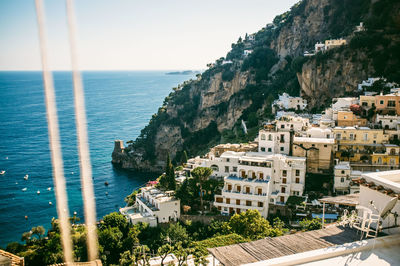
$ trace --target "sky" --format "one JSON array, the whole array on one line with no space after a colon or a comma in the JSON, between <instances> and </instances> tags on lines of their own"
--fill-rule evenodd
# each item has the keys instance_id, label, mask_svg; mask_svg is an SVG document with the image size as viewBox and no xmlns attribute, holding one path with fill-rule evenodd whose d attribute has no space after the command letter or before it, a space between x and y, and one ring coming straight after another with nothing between
<instances>
[{"instance_id":1,"label":"sky","mask_svg":"<svg viewBox=\"0 0 400 266\"><path fill-rule=\"evenodd\" d=\"M272 21L275 16L288 10L297 0L146 0L75 0L75 11L77 17L79 64L81 70L167 70L206 69L206 64L226 55L232 45L240 36L256 32ZM35 8L34 0L0 0L0 70L37 70L41 69ZM45 0L46 26L50 67L54 70L67 70L71 67L66 19L65 0Z\"/></svg>"}]
</instances>

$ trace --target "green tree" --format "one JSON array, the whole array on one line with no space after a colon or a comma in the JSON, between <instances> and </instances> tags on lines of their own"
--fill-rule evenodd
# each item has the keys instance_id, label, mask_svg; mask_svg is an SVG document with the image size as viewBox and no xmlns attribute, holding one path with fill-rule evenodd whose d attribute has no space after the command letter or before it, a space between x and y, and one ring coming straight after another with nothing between
<instances>
[{"instance_id":1,"label":"green tree","mask_svg":"<svg viewBox=\"0 0 400 266\"><path fill-rule=\"evenodd\" d=\"M119 227L110 227L100 230L98 234L99 244L102 248L102 252L101 253L105 255L107 265L108 264L115 264L119 262L119 255L123 252L122 248L123 234L118 228Z\"/></svg>"},{"instance_id":2,"label":"green tree","mask_svg":"<svg viewBox=\"0 0 400 266\"><path fill-rule=\"evenodd\" d=\"M212 169L207 167L197 167L191 173L194 178L194 179L199 187L200 191L200 203L202 214L204 210L203 201L203 186L204 184L208 179L212 172Z\"/></svg>"},{"instance_id":3,"label":"green tree","mask_svg":"<svg viewBox=\"0 0 400 266\"><path fill-rule=\"evenodd\" d=\"M253 240L263 238L269 236L272 228L267 220L261 216L258 210L250 210L250 209L245 212L241 212L240 214L236 214L231 217L228 223L229 227L231 228L232 232L236 233L242 236Z\"/></svg>"},{"instance_id":4,"label":"green tree","mask_svg":"<svg viewBox=\"0 0 400 266\"><path fill-rule=\"evenodd\" d=\"M322 220L319 218L315 218L311 220L307 219L304 219L299 223L303 231L308 231L321 229L322 227Z\"/></svg>"},{"instance_id":5,"label":"green tree","mask_svg":"<svg viewBox=\"0 0 400 266\"><path fill-rule=\"evenodd\" d=\"M136 197L139 192L140 194L140 189L136 189L138 190L134 190L131 194L126 197L125 198L124 200L127 204L127 206L132 206L134 205L136 201Z\"/></svg>"},{"instance_id":6,"label":"green tree","mask_svg":"<svg viewBox=\"0 0 400 266\"><path fill-rule=\"evenodd\" d=\"M36 226L31 229L32 232L33 233L31 234L36 236L38 240L41 240L44 235L45 235L45 230L43 226Z\"/></svg>"},{"instance_id":7,"label":"green tree","mask_svg":"<svg viewBox=\"0 0 400 266\"><path fill-rule=\"evenodd\" d=\"M189 236L187 232L185 227L184 227L178 223L174 224L172 222L163 234L162 233L162 238L167 240L168 241L172 244L178 243L179 242L185 244L189 241Z\"/></svg>"},{"instance_id":8,"label":"green tree","mask_svg":"<svg viewBox=\"0 0 400 266\"><path fill-rule=\"evenodd\" d=\"M150 254L150 250L148 246L146 245L142 245L137 247L136 247L133 252L133 253L135 260L135 265L138 265L140 261L141 266L142 265L149 265Z\"/></svg>"},{"instance_id":9,"label":"green tree","mask_svg":"<svg viewBox=\"0 0 400 266\"><path fill-rule=\"evenodd\" d=\"M184 265L184 264L191 252L191 249L189 248L185 248L183 247L181 242L179 242L174 245L174 249L173 253L176 257L178 261L178 266L180 266Z\"/></svg>"},{"instance_id":10,"label":"green tree","mask_svg":"<svg viewBox=\"0 0 400 266\"><path fill-rule=\"evenodd\" d=\"M182 155L181 162L182 165L187 163L188 158L186 150L184 150Z\"/></svg>"},{"instance_id":11,"label":"green tree","mask_svg":"<svg viewBox=\"0 0 400 266\"><path fill-rule=\"evenodd\" d=\"M160 247L159 247L157 251L157 255L161 258L161 266L165 265L164 264L164 261L167 256L171 253L173 252L173 247L169 244L165 244Z\"/></svg>"},{"instance_id":12,"label":"green tree","mask_svg":"<svg viewBox=\"0 0 400 266\"><path fill-rule=\"evenodd\" d=\"M134 258L129 250L123 252L120 257L119 261L119 265L122 266L133 266L134 264Z\"/></svg>"},{"instance_id":13,"label":"green tree","mask_svg":"<svg viewBox=\"0 0 400 266\"><path fill-rule=\"evenodd\" d=\"M119 229L122 233L126 234L129 230L129 224L127 220L122 214L115 212L113 212L103 217L103 220L100 227L101 229L111 227L111 228L115 227Z\"/></svg>"}]
</instances>

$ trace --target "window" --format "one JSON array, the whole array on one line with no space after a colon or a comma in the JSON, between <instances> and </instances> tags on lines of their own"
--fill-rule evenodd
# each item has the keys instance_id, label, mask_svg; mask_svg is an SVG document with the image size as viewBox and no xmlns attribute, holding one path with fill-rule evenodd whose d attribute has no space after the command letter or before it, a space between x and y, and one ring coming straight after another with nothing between
<instances>
[{"instance_id":1,"label":"window","mask_svg":"<svg viewBox=\"0 0 400 266\"><path fill-rule=\"evenodd\" d=\"M221 211L221 206L219 206L217 207L218 211Z\"/></svg>"},{"instance_id":2,"label":"window","mask_svg":"<svg viewBox=\"0 0 400 266\"><path fill-rule=\"evenodd\" d=\"M226 162L230 162L230 158L226 158Z\"/></svg>"},{"instance_id":3,"label":"window","mask_svg":"<svg viewBox=\"0 0 400 266\"><path fill-rule=\"evenodd\" d=\"M249 195L250 191L250 187L246 187L245 189L246 193L248 193Z\"/></svg>"},{"instance_id":4,"label":"window","mask_svg":"<svg viewBox=\"0 0 400 266\"><path fill-rule=\"evenodd\" d=\"M380 104L383 105L384 104L384 100L380 100Z\"/></svg>"},{"instance_id":5,"label":"window","mask_svg":"<svg viewBox=\"0 0 400 266\"><path fill-rule=\"evenodd\" d=\"M283 178L282 181L283 184L286 184L286 180L287 182L286 178Z\"/></svg>"},{"instance_id":6,"label":"window","mask_svg":"<svg viewBox=\"0 0 400 266\"><path fill-rule=\"evenodd\" d=\"M368 105L368 103L366 102L362 102L362 106L367 107Z\"/></svg>"},{"instance_id":7,"label":"window","mask_svg":"<svg viewBox=\"0 0 400 266\"><path fill-rule=\"evenodd\" d=\"M344 178L342 176L341 181L342 184L344 182Z\"/></svg>"},{"instance_id":8,"label":"window","mask_svg":"<svg viewBox=\"0 0 400 266\"><path fill-rule=\"evenodd\" d=\"M251 201L246 201L246 206L252 206L252 205Z\"/></svg>"},{"instance_id":9,"label":"window","mask_svg":"<svg viewBox=\"0 0 400 266\"><path fill-rule=\"evenodd\" d=\"M349 138L351 139L349 140L354 140L354 134L351 133Z\"/></svg>"},{"instance_id":10,"label":"window","mask_svg":"<svg viewBox=\"0 0 400 266\"><path fill-rule=\"evenodd\" d=\"M233 172L237 172L237 167L234 166L233 168Z\"/></svg>"},{"instance_id":11,"label":"window","mask_svg":"<svg viewBox=\"0 0 400 266\"><path fill-rule=\"evenodd\" d=\"M284 129L285 127L285 125L283 123L281 126L281 129Z\"/></svg>"},{"instance_id":12,"label":"window","mask_svg":"<svg viewBox=\"0 0 400 266\"><path fill-rule=\"evenodd\" d=\"M223 201L223 199L219 197L217 197L216 200L217 203L222 203Z\"/></svg>"},{"instance_id":13,"label":"window","mask_svg":"<svg viewBox=\"0 0 400 266\"><path fill-rule=\"evenodd\" d=\"M265 140L266 139L265 134L261 134L261 140Z\"/></svg>"},{"instance_id":14,"label":"window","mask_svg":"<svg viewBox=\"0 0 400 266\"><path fill-rule=\"evenodd\" d=\"M258 202L258 207L263 207L263 202Z\"/></svg>"},{"instance_id":15,"label":"window","mask_svg":"<svg viewBox=\"0 0 400 266\"><path fill-rule=\"evenodd\" d=\"M393 100L389 100L387 106L390 107L395 107L396 105L395 101Z\"/></svg>"},{"instance_id":16,"label":"window","mask_svg":"<svg viewBox=\"0 0 400 266\"><path fill-rule=\"evenodd\" d=\"M341 174L345 174L345 171L343 170L342 169Z\"/></svg>"},{"instance_id":17,"label":"window","mask_svg":"<svg viewBox=\"0 0 400 266\"><path fill-rule=\"evenodd\" d=\"M285 193L286 192L286 188L284 187L281 188L281 193Z\"/></svg>"},{"instance_id":18,"label":"window","mask_svg":"<svg viewBox=\"0 0 400 266\"><path fill-rule=\"evenodd\" d=\"M229 166L225 166L225 172L228 173L229 171Z\"/></svg>"},{"instance_id":19,"label":"window","mask_svg":"<svg viewBox=\"0 0 400 266\"><path fill-rule=\"evenodd\" d=\"M336 135L337 140L340 140L341 139L341 135L342 134L338 133Z\"/></svg>"},{"instance_id":20,"label":"window","mask_svg":"<svg viewBox=\"0 0 400 266\"><path fill-rule=\"evenodd\" d=\"M264 176L263 173L259 173L259 179L263 179Z\"/></svg>"},{"instance_id":21,"label":"window","mask_svg":"<svg viewBox=\"0 0 400 266\"><path fill-rule=\"evenodd\" d=\"M364 133L364 138L363 136L364 141L367 141L368 139L368 133Z\"/></svg>"},{"instance_id":22,"label":"window","mask_svg":"<svg viewBox=\"0 0 400 266\"><path fill-rule=\"evenodd\" d=\"M228 204L230 204L230 199L228 197L226 200L227 205Z\"/></svg>"},{"instance_id":23,"label":"window","mask_svg":"<svg viewBox=\"0 0 400 266\"><path fill-rule=\"evenodd\" d=\"M274 201L274 199L270 199L270 202L273 203Z\"/></svg>"},{"instance_id":24,"label":"window","mask_svg":"<svg viewBox=\"0 0 400 266\"><path fill-rule=\"evenodd\" d=\"M377 134L374 134L374 139L378 138L377 137Z\"/></svg>"},{"instance_id":25,"label":"window","mask_svg":"<svg viewBox=\"0 0 400 266\"><path fill-rule=\"evenodd\" d=\"M236 199L236 205L240 205L240 200L238 199Z\"/></svg>"},{"instance_id":26,"label":"window","mask_svg":"<svg viewBox=\"0 0 400 266\"><path fill-rule=\"evenodd\" d=\"M261 151L264 152L265 152L265 147L261 147Z\"/></svg>"},{"instance_id":27,"label":"window","mask_svg":"<svg viewBox=\"0 0 400 266\"><path fill-rule=\"evenodd\" d=\"M280 137L280 141L281 143L285 142L284 134L281 134Z\"/></svg>"},{"instance_id":28,"label":"window","mask_svg":"<svg viewBox=\"0 0 400 266\"><path fill-rule=\"evenodd\" d=\"M330 138L330 134L327 134L327 138L329 139Z\"/></svg>"},{"instance_id":29,"label":"window","mask_svg":"<svg viewBox=\"0 0 400 266\"><path fill-rule=\"evenodd\" d=\"M241 186L237 186L237 192L240 192L241 190Z\"/></svg>"},{"instance_id":30,"label":"window","mask_svg":"<svg viewBox=\"0 0 400 266\"><path fill-rule=\"evenodd\" d=\"M296 169L295 175L298 176L300 176L300 170Z\"/></svg>"},{"instance_id":31,"label":"window","mask_svg":"<svg viewBox=\"0 0 400 266\"><path fill-rule=\"evenodd\" d=\"M287 176L287 170L283 170L282 172L282 176L285 177Z\"/></svg>"},{"instance_id":32,"label":"window","mask_svg":"<svg viewBox=\"0 0 400 266\"><path fill-rule=\"evenodd\" d=\"M228 190L231 191L232 189L232 185L230 184L228 184Z\"/></svg>"},{"instance_id":33,"label":"window","mask_svg":"<svg viewBox=\"0 0 400 266\"><path fill-rule=\"evenodd\" d=\"M268 148L268 152L272 152L272 149L270 148Z\"/></svg>"},{"instance_id":34,"label":"window","mask_svg":"<svg viewBox=\"0 0 400 266\"><path fill-rule=\"evenodd\" d=\"M280 151L284 152L282 151L284 151L284 147L280 147Z\"/></svg>"},{"instance_id":35,"label":"window","mask_svg":"<svg viewBox=\"0 0 400 266\"><path fill-rule=\"evenodd\" d=\"M301 183L300 182L300 178L296 177L295 182L297 184Z\"/></svg>"},{"instance_id":36,"label":"window","mask_svg":"<svg viewBox=\"0 0 400 266\"><path fill-rule=\"evenodd\" d=\"M257 190L257 194L260 195L262 194L262 188L258 188Z\"/></svg>"},{"instance_id":37,"label":"window","mask_svg":"<svg viewBox=\"0 0 400 266\"><path fill-rule=\"evenodd\" d=\"M268 140L271 141L272 141L272 135L270 133L268 136Z\"/></svg>"},{"instance_id":38,"label":"window","mask_svg":"<svg viewBox=\"0 0 400 266\"><path fill-rule=\"evenodd\" d=\"M315 144L312 144L312 147L315 147Z\"/></svg>"},{"instance_id":39,"label":"window","mask_svg":"<svg viewBox=\"0 0 400 266\"><path fill-rule=\"evenodd\" d=\"M327 148L327 145L325 143L324 147Z\"/></svg>"}]
</instances>

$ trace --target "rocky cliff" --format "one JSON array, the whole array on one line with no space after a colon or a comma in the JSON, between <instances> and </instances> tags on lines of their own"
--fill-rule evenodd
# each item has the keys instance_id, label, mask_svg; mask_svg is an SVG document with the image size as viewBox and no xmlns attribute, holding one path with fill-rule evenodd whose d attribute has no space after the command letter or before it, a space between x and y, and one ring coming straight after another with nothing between
<instances>
[{"instance_id":1,"label":"rocky cliff","mask_svg":"<svg viewBox=\"0 0 400 266\"><path fill-rule=\"evenodd\" d=\"M358 83L369 76L377 74L398 82L400 81L399 61L399 42L392 41L399 36L400 22L398 18L399 1L383 0L378 1L362 0L302 0L287 12L276 17L273 22L259 31L232 44L232 49L224 58L220 58L196 79L188 81L174 89L135 141L131 141L127 147L115 149L112 156L114 163L125 168L160 172L168 154L178 162L184 150L191 156L202 154L212 145L222 142L236 142L250 140L254 138L262 121L271 117L271 103L279 93L287 92L293 95L303 95L310 102L310 109L314 110L323 107L333 98L354 93ZM304 51L313 49L316 42L344 36L348 41L349 45L307 58L302 56ZM368 31L354 34L354 27L365 20ZM248 134L244 134L240 127L242 119L247 122ZM382 58L386 58L387 65L383 65Z\"/></svg>"}]
</instances>

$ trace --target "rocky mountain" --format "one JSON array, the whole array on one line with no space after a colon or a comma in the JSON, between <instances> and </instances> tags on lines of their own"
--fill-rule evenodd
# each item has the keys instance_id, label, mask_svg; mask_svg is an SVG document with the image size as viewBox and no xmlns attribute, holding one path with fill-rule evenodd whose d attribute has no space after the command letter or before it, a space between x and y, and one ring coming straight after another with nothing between
<instances>
[{"instance_id":1,"label":"rocky mountain","mask_svg":"<svg viewBox=\"0 0 400 266\"><path fill-rule=\"evenodd\" d=\"M390 81L400 82L400 0L303 0L296 4L287 12L278 16L258 32L239 39L236 43L232 44L232 49L226 56L219 59L194 80L185 82L173 90L135 141L129 141L126 148L113 150L112 162L124 168L160 172L168 153L178 163L184 150L191 156L204 154L211 145L226 142L242 142L254 139L262 122L271 117L271 104L279 93L286 92L292 95L301 95L309 101L309 111L314 112L320 110L327 105L333 97L356 94L357 84L371 76L384 76ZM333 38L346 38L347 45L308 57L303 56L304 51L312 51L316 42ZM354 33L355 28L360 22L364 22L366 30ZM246 124L249 132L245 135L241 128L242 119Z\"/></svg>"}]
</instances>

